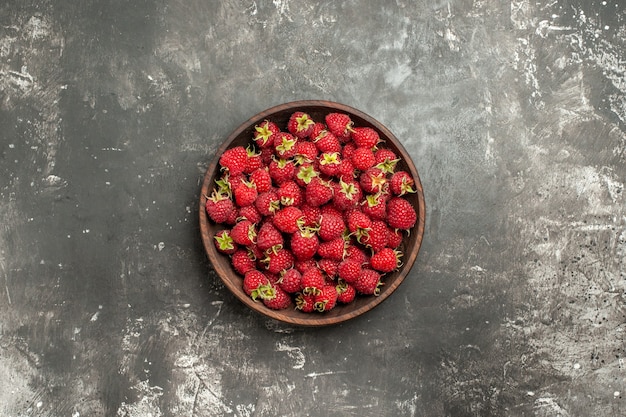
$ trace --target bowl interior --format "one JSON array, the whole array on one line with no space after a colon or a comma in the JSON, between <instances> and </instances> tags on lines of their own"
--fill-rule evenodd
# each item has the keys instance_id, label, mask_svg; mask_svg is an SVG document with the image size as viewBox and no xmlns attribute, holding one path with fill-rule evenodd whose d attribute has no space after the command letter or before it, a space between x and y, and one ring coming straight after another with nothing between
<instances>
[{"instance_id":1,"label":"bowl interior","mask_svg":"<svg viewBox=\"0 0 626 417\"><path fill-rule=\"evenodd\" d=\"M395 136L384 126L368 115L356 109L342 104L325 101L297 101L273 107L254 116L238 127L221 145L206 172L201 190L199 211L201 236L206 253L214 269L228 289L240 300L250 308L268 317L291 324L303 326L323 326L342 322L367 312L382 302L393 293L407 276L417 257L423 239L425 219L425 206L422 186L417 170L410 156ZM286 130L286 124L291 114L296 111L307 112L315 121L324 121L325 115L331 112L341 112L349 114L355 126L370 127L376 130L384 142L381 146L387 147L394 151L401 159L396 168L409 172L415 180L416 192L404 197L415 207L418 217L416 225L405 238L400 248L403 253L402 266L399 270L384 275L384 282L379 296L359 296L351 303L344 305L339 304L332 310L322 313L304 313L292 307L282 310L271 310L261 302L252 300L242 289L243 278L234 271L227 256L218 252L213 242L213 235L225 227L214 223L208 217L204 209L207 195L211 194L216 180L219 176L219 158L225 150L238 145L246 146L251 142L255 126L267 118Z\"/></svg>"}]
</instances>

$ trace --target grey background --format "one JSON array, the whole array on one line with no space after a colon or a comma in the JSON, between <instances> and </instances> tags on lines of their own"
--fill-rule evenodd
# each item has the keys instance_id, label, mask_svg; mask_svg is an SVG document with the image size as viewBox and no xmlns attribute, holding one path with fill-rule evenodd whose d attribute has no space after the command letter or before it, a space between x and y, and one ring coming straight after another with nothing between
<instances>
[{"instance_id":1,"label":"grey background","mask_svg":"<svg viewBox=\"0 0 626 417\"><path fill-rule=\"evenodd\" d=\"M609 416L625 414L626 228L624 185L626 178L626 14L619 0L565 0L344 1L340 2L161 0L3 0L0 9L0 416L22 416ZM425 191L428 214L424 243L413 271L395 294L370 313L339 326L304 330L272 322L246 309L220 283L203 253L197 222L199 183L220 142L242 121L272 105L299 99L329 99L356 107L382 122L402 141L417 165Z\"/></svg>"}]
</instances>

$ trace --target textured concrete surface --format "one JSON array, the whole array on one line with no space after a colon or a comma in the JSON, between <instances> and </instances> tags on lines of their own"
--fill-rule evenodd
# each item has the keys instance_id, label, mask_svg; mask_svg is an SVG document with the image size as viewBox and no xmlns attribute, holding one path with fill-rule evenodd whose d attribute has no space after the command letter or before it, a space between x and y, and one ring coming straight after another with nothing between
<instances>
[{"instance_id":1,"label":"textured concrete surface","mask_svg":"<svg viewBox=\"0 0 626 417\"><path fill-rule=\"evenodd\" d=\"M0 9L0 415L7 416L612 416L626 415L626 267L626 217L624 184L626 180L626 13L621 0L552 0L348 1L342 2L159 0L4 0ZM428 212L426 236L416 266L396 294L372 312L338 327L300 330L269 321L249 311L221 286L203 254L196 219L200 180L220 141L245 119L270 106L295 99L328 99L360 108L386 125L401 139L416 162L425 189Z\"/></svg>"}]
</instances>

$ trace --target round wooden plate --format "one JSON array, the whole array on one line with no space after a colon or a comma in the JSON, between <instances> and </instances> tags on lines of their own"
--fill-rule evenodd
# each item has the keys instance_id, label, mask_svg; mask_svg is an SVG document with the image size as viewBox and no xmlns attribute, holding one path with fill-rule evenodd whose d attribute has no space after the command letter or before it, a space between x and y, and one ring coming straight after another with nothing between
<instances>
[{"instance_id":1,"label":"round wooden plate","mask_svg":"<svg viewBox=\"0 0 626 417\"><path fill-rule=\"evenodd\" d=\"M300 326L324 326L338 324L368 312L388 298L405 279L415 262L423 240L426 212L422 185L416 168L410 156L400 142L386 127L370 116L350 106L328 101L306 100L286 103L268 109L250 118L231 133L217 151L205 174L200 194L199 213L201 236L206 253L215 271L228 289L249 308L263 315L282 322ZM400 247L403 253L401 268L385 275L379 296L358 296L353 302L345 305L338 304L334 309L323 313L303 313L293 306L283 310L271 310L260 301L253 301L242 289L243 277L236 273L231 266L229 257L218 252L213 241L215 233L223 229L223 225L216 224L209 219L205 211L206 197L210 195L219 176L219 157L229 148L240 145L245 147L251 143L255 126L267 119L276 123L285 131L288 118L296 111L302 111L309 114L315 121L323 121L326 114L333 112L347 113L356 126L374 128L384 142L381 146L391 148L401 159L396 169L408 171L415 180L416 192L405 196L417 211L418 221Z\"/></svg>"}]
</instances>

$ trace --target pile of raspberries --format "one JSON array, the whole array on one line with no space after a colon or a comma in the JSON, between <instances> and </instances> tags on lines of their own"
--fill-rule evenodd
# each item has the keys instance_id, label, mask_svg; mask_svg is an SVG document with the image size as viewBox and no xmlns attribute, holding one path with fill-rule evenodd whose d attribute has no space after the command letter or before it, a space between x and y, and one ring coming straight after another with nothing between
<instances>
[{"instance_id":1,"label":"pile of raspberries","mask_svg":"<svg viewBox=\"0 0 626 417\"><path fill-rule=\"evenodd\" d=\"M270 120L265 120L255 126L249 145L230 147L219 157L220 174L210 194L206 196L206 213L212 221L223 226L213 237L218 251L229 257L234 270L243 277L243 290L256 301L262 301L267 308L278 310L293 307L303 312L326 312L338 305L352 302L357 296L378 295L385 275L401 267L401 242L418 220L415 209L404 196L415 191L415 181L407 171L396 169L399 157L383 143L377 131L372 128L355 126L349 115L337 112L325 114L323 122L314 120L306 112L294 111L283 128Z\"/></svg>"}]
</instances>

